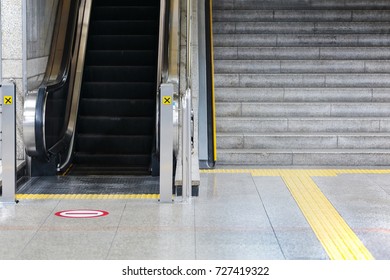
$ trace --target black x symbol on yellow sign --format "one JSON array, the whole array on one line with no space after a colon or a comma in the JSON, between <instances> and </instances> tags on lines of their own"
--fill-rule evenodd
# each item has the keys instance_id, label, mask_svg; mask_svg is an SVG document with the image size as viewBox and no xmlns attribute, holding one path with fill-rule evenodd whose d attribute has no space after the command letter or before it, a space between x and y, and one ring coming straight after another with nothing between
<instances>
[{"instance_id":1,"label":"black x symbol on yellow sign","mask_svg":"<svg viewBox=\"0 0 390 280\"><path fill-rule=\"evenodd\" d=\"M166 105L170 105L172 103L172 99L171 96L163 96L163 104Z\"/></svg>"},{"instance_id":2,"label":"black x symbol on yellow sign","mask_svg":"<svg viewBox=\"0 0 390 280\"><path fill-rule=\"evenodd\" d=\"M13 101L12 103L12 96L4 96L3 104L6 105L12 105Z\"/></svg>"}]
</instances>

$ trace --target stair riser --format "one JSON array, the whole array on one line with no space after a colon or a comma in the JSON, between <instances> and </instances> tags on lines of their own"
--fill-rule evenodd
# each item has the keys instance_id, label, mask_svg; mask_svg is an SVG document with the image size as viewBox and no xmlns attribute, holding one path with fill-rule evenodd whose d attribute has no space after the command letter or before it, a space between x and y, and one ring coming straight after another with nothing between
<instances>
[{"instance_id":1,"label":"stair riser","mask_svg":"<svg viewBox=\"0 0 390 280\"><path fill-rule=\"evenodd\" d=\"M347 34L328 34L326 35L322 34L314 35L310 34L288 35L281 34L277 35L263 34L246 35L226 34L214 35L214 42L216 47L297 47L299 46L318 47L377 47L386 46L390 44L390 36L386 34L385 35L379 34L372 35L366 34L353 35Z\"/></svg>"},{"instance_id":2,"label":"stair riser","mask_svg":"<svg viewBox=\"0 0 390 280\"><path fill-rule=\"evenodd\" d=\"M233 59L248 60L273 60L277 59L294 60L298 59L303 60L307 59L312 60L318 59L325 60L329 59L340 60L363 60L367 59L382 60L390 60L390 49L385 47L365 47L359 48L337 47L332 48L326 47L307 47L247 47L243 48L233 47L215 47L214 52L214 58L217 60L229 60Z\"/></svg>"},{"instance_id":3,"label":"stair riser","mask_svg":"<svg viewBox=\"0 0 390 280\"><path fill-rule=\"evenodd\" d=\"M390 162L390 153L345 153L341 152L337 153L304 153L280 152L278 153L262 153L258 154L236 153L231 154L229 153L218 153L218 162L220 165L227 164L241 164L262 166L275 165L283 166L294 165L308 166L306 165L321 166L387 166Z\"/></svg>"},{"instance_id":4,"label":"stair riser","mask_svg":"<svg viewBox=\"0 0 390 280\"><path fill-rule=\"evenodd\" d=\"M242 120L238 119L229 119L219 118L217 121L217 132L230 133L260 133L291 132L314 133L328 132L339 133L357 133L362 132L369 133L390 132L390 120L386 120L344 119L277 119L273 120L255 119L251 120L247 119Z\"/></svg>"},{"instance_id":5,"label":"stair riser","mask_svg":"<svg viewBox=\"0 0 390 280\"><path fill-rule=\"evenodd\" d=\"M246 103L216 103L216 115L219 117L292 117L290 118L299 117L390 117L390 104L382 103L344 103L338 104L316 103Z\"/></svg>"},{"instance_id":6,"label":"stair riser","mask_svg":"<svg viewBox=\"0 0 390 280\"><path fill-rule=\"evenodd\" d=\"M217 138L217 148L220 149L297 149L390 149L390 136L365 136L361 135L351 136L336 136L338 135L320 136L313 135L307 136L299 135L287 136L283 135L275 136L260 135L252 136L245 135L229 136L223 136L219 135Z\"/></svg>"},{"instance_id":7,"label":"stair riser","mask_svg":"<svg viewBox=\"0 0 390 280\"><path fill-rule=\"evenodd\" d=\"M301 61L291 60L271 60L255 62L246 60L220 60L215 62L215 72L221 74L255 74L262 73L266 74L275 73L279 73L283 74L290 73L368 73L390 73L390 61L377 61L345 60L337 61L305 60Z\"/></svg>"},{"instance_id":8,"label":"stair riser","mask_svg":"<svg viewBox=\"0 0 390 280\"><path fill-rule=\"evenodd\" d=\"M214 22L269 22L273 21L278 22L350 22L352 21L359 22L365 21L388 22L390 17L390 11L382 10L375 10L373 11L367 10L303 10L251 10L214 10L213 12Z\"/></svg>"},{"instance_id":9,"label":"stair riser","mask_svg":"<svg viewBox=\"0 0 390 280\"><path fill-rule=\"evenodd\" d=\"M296 102L354 102L358 101L363 102L390 102L390 90L386 89L366 89L352 88L336 89L332 88L328 89L310 88L305 89L287 88L216 88L215 90L216 102Z\"/></svg>"},{"instance_id":10,"label":"stair riser","mask_svg":"<svg viewBox=\"0 0 390 280\"><path fill-rule=\"evenodd\" d=\"M215 74L215 86L218 87L292 87L301 88L316 87L320 88L327 87L365 87L369 88L378 87L383 87L390 88L390 74L311 74L263 74L265 75L257 74Z\"/></svg>"},{"instance_id":11,"label":"stair riser","mask_svg":"<svg viewBox=\"0 0 390 280\"><path fill-rule=\"evenodd\" d=\"M291 0L287 1L283 0L226 0L222 1L217 1L213 2L213 9L234 9L238 10L265 9L293 9L291 8L300 9L325 9L329 8L348 9L390 9L390 4L387 0L364 1L348 0L344 1L336 0L313 0L309 1L305 0Z\"/></svg>"},{"instance_id":12,"label":"stair riser","mask_svg":"<svg viewBox=\"0 0 390 280\"><path fill-rule=\"evenodd\" d=\"M384 34L388 34L390 30L387 22L329 22L317 22L318 19L312 22L247 22L215 22L213 25L213 32L217 34L243 34L242 36L249 34L345 34Z\"/></svg>"}]
</instances>

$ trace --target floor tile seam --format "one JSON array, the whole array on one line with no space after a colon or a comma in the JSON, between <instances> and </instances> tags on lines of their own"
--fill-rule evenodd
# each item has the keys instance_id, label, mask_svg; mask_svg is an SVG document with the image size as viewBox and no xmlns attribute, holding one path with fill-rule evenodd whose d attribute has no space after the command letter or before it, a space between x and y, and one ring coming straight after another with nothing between
<instances>
[{"instance_id":1,"label":"floor tile seam","mask_svg":"<svg viewBox=\"0 0 390 280\"><path fill-rule=\"evenodd\" d=\"M56 205L53 208L44 220L40 225L33 235L32 236L25 245L21 251L17 254L17 255L18 260L28 246L37 235L40 231L43 226L47 221L54 213L60 202L61 201L57 201Z\"/></svg>"},{"instance_id":2,"label":"floor tile seam","mask_svg":"<svg viewBox=\"0 0 390 280\"><path fill-rule=\"evenodd\" d=\"M258 189L255 181L252 174L251 173L251 178L255 189L257 193L261 203L264 211L268 220L268 222L272 230L272 232L277 243L281 253L284 259L287 260L286 255L281 245L280 241L274 228L270 218L263 200L260 193Z\"/></svg>"},{"instance_id":3,"label":"floor tile seam","mask_svg":"<svg viewBox=\"0 0 390 280\"><path fill-rule=\"evenodd\" d=\"M110 253L113 245L114 243L119 230L120 226L125 210L127 206L127 203L125 203L122 210L120 218L118 222L118 224L116 228L116 230L112 239L110 246L107 251L107 253L105 259L108 260L109 258Z\"/></svg>"},{"instance_id":4,"label":"floor tile seam","mask_svg":"<svg viewBox=\"0 0 390 280\"><path fill-rule=\"evenodd\" d=\"M384 186L380 184L374 180L369 177L368 175L372 175L370 174L365 174L368 181L372 183L372 184L378 188L385 193L387 197L390 198L390 191L388 191L383 187Z\"/></svg>"}]
</instances>

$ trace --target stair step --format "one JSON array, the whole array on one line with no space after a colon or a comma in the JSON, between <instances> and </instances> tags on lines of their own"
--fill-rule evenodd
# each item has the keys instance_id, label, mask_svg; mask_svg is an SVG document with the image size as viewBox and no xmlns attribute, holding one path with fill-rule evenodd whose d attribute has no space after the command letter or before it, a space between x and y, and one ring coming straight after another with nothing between
<instances>
[{"instance_id":1,"label":"stair step","mask_svg":"<svg viewBox=\"0 0 390 280\"><path fill-rule=\"evenodd\" d=\"M215 22L213 25L213 32L217 34L243 34L241 35L250 34L297 34L297 35L310 34L385 34L390 33L389 22L320 22L316 21L308 22L259 22L246 20L245 22L232 22L228 21L222 22Z\"/></svg>"},{"instance_id":2,"label":"stair step","mask_svg":"<svg viewBox=\"0 0 390 280\"><path fill-rule=\"evenodd\" d=\"M390 73L390 61L388 60L373 61L357 60L265 60L217 60L215 63L215 73L222 74L255 74L264 73L268 74L275 73L336 73Z\"/></svg>"},{"instance_id":3,"label":"stair step","mask_svg":"<svg viewBox=\"0 0 390 280\"><path fill-rule=\"evenodd\" d=\"M373 21L378 22L385 22L389 21L390 15L390 10L306 10L302 9L296 10L285 10L284 7L280 10L271 10L273 9L263 10L250 9L248 10L221 10L215 9L213 12L213 19L215 23L220 22L314 22L367 22Z\"/></svg>"},{"instance_id":4,"label":"stair step","mask_svg":"<svg viewBox=\"0 0 390 280\"><path fill-rule=\"evenodd\" d=\"M359 134L355 133L351 134L342 133L338 134L330 133L305 134L301 133L257 134L223 133L219 133L217 136L217 149L284 149L288 147L290 149L369 149L390 149L390 133L370 134Z\"/></svg>"},{"instance_id":5,"label":"stair step","mask_svg":"<svg viewBox=\"0 0 390 280\"><path fill-rule=\"evenodd\" d=\"M281 166L298 165L305 166L309 165L320 166L370 166L387 165L390 161L390 150L382 149L277 149L273 150L267 149L259 149L255 150L251 149L241 149L237 150L225 149L218 149L218 163L222 165L225 164L233 165L231 164L262 165L277 165Z\"/></svg>"},{"instance_id":6,"label":"stair step","mask_svg":"<svg viewBox=\"0 0 390 280\"><path fill-rule=\"evenodd\" d=\"M275 35L267 34L217 34L214 35L214 42L216 47L295 47L299 46L322 47L378 47L390 45L390 36L387 34L335 34L337 33L329 34L273 34Z\"/></svg>"},{"instance_id":7,"label":"stair step","mask_svg":"<svg viewBox=\"0 0 390 280\"><path fill-rule=\"evenodd\" d=\"M365 103L361 102L357 103L307 103L289 103L285 102L281 103L249 102L229 102L227 103L216 103L216 115L220 117L386 117L390 116L390 103Z\"/></svg>"},{"instance_id":8,"label":"stair step","mask_svg":"<svg viewBox=\"0 0 390 280\"><path fill-rule=\"evenodd\" d=\"M390 74L346 74L342 73L338 74L333 74L326 73L322 74L215 74L215 86L218 87L297 87L301 88L314 87L370 87L368 88L377 87L390 87Z\"/></svg>"},{"instance_id":9,"label":"stair step","mask_svg":"<svg viewBox=\"0 0 390 280\"><path fill-rule=\"evenodd\" d=\"M324 60L329 59L340 60L368 60L372 59L377 60L390 60L390 49L386 47L319 47L301 46L299 47L222 47L215 47L214 52L214 56L215 60L230 60L234 59L247 60L272 60L281 59L288 60L307 59L311 60L318 59Z\"/></svg>"},{"instance_id":10,"label":"stair step","mask_svg":"<svg viewBox=\"0 0 390 280\"><path fill-rule=\"evenodd\" d=\"M272 0L274 1L266 0L229 0L227 1L217 1L213 2L213 8L227 10L231 9L240 10L263 9L327 9L331 8L338 9L375 9L379 10L384 9L390 9L390 4L387 0L365 1L347 0L343 1L337 0L313 0L309 1L305 0L291 0L287 1L283 0Z\"/></svg>"},{"instance_id":11,"label":"stair step","mask_svg":"<svg viewBox=\"0 0 390 280\"><path fill-rule=\"evenodd\" d=\"M237 132L244 133L263 133L286 132L304 132L311 133L336 132L345 133L368 132L374 133L383 132L390 132L390 118L353 118L349 117L343 118L252 118L244 117L238 118L222 117L218 117L216 122L217 128L217 135L220 133L233 133Z\"/></svg>"},{"instance_id":12,"label":"stair step","mask_svg":"<svg viewBox=\"0 0 390 280\"><path fill-rule=\"evenodd\" d=\"M390 89L352 88L215 88L215 94L216 102L359 102L390 102Z\"/></svg>"}]
</instances>

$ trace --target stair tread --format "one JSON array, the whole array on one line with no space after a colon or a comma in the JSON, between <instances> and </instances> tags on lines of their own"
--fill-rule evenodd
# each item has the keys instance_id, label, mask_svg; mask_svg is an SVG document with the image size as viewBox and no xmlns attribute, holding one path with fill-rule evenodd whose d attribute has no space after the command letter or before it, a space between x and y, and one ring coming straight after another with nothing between
<instances>
[{"instance_id":1,"label":"stair tread","mask_svg":"<svg viewBox=\"0 0 390 280\"><path fill-rule=\"evenodd\" d=\"M305 137L316 136L320 137L321 136L353 136L376 137L384 137L382 136L390 137L390 132L378 132L374 133L370 132L276 132L272 133L270 132L258 133L254 133L248 132L250 133L242 132L218 132L217 138L219 136L229 137L230 136L248 136L252 137L259 136L271 136L269 137L278 136L293 136L297 137L300 136Z\"/></svg>"},{"instance_id":2,"label":"stair tread","mask_svg":"<svg viewBox=\"0 0 390 280\"><path fill-rule=\"evenodd\" d=\"M348 153L383 153L390 154L390 149L342 149L344 148L337 149L331 148L333 149L292 149L286 148L288 149L218 149L219 153L240 153L247 154L264 153L268 154L269 153L305 153L309 154L316 153L341 153L339 152Z\"/></svg>"}]
</instances>

